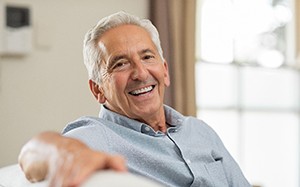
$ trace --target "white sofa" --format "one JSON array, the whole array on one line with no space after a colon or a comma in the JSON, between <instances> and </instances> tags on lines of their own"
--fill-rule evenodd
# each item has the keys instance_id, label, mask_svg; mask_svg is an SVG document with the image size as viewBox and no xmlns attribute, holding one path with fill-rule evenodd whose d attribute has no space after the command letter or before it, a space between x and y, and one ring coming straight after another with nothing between
<instances>
[{"instance_id":1,"label":"white sofa","mask_svg":"<svg viewBox=\"0 0 300 187\"><path fill-rule=\"evenodd\" d=\"M121 173L110 171L100 171L93 174L85 183L80 186L83 187L126 187L163 187L160 185L143 177L134 175L129 173ZM35 183L30 183L25 177L18 164L14 164L16 165L11 165L0 169L0 187L48 187L48 182L46 181Z\"/></svg>"}]
</instances>

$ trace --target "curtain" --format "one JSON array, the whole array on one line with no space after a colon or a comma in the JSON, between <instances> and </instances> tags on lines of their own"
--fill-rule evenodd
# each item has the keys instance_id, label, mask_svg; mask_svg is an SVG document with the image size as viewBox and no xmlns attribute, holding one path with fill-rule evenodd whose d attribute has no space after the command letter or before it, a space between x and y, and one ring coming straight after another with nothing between
<instances>
[{"instance_id":1,"label":"curtain","mask_svg":"<svg viewBox=\"0 0 300 187\"><path fill-rule=\"evenodd\" d=\"M164 56L168 63L171 82L170 87L166 89L165 99L165 103L173 107L180 112L186 115L196 115L195 83L194 77L195 75L195 32L196 0L150 0L150 19L157 28L160 34L160 38L162 43L162 47L164 51Z\"/></svg>"},{"instance_id":2,"label":"curtain","mask_svg":"<svg viewBox=\"0 0 300 187\"><path fill-rule=\"evenodd\" d=\"M296 33L296 50L297 64L299 68L300 66L300 33L299 35L300 31L300 8L299 10L300 6L300 0L295 0L295 5L294 12L295 10L295 14L294 18L295 17Z\"/></svg>"}]
</instances>

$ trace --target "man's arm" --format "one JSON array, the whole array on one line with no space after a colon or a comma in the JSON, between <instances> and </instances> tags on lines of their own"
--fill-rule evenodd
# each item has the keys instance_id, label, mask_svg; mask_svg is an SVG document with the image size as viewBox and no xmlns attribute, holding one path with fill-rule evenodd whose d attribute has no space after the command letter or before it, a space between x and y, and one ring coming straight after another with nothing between
<instances>
[{"instance_id":1,"label":"man's arm","mask_svg":"<svg viewBox=\"0 0 300 187\"><path fill-rule=\"evenodd\" d=\"M32 182L42 181L46 178L50 180L50 186L77 186L83 182L86 178L96 170L107 169L112 169L118 171L126 171L125 161L122 157L110 155L105 153L92 150L83 143L76 139L66 137L62 136L58 133L52 132L44 132L34 137L22 147L19 157L19 163L28 180Z\"/></svg>"}]
</instances>

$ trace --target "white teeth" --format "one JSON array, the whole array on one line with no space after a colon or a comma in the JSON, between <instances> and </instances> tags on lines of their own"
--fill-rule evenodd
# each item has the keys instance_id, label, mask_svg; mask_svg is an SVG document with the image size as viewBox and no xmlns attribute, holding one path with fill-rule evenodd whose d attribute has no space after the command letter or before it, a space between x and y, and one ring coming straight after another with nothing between
<instances>
[{"instance_id":1,"label":"white teeth","mask_svg":"<svg viewBox=\"0 0 300 187\"><path fill-rule=\"evenodd\" d=\"M144 93L148 92L152 90L152 86L147 87L143 88L136 90L135 90L129 93L136 95L143 93Z\"/></svg>"}]
</instances>

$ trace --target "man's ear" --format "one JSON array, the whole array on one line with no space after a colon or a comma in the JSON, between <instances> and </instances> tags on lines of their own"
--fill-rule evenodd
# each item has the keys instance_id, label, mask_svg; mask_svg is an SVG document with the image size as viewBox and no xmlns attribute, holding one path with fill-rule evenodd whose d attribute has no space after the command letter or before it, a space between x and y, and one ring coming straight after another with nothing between
<instances>
[{"instance_id":1,"label":"man's ear","mask_svg":"<svg viewBox=\"0 0 300 187\"><path fill-rule=\"evenodd\" d=\"M164 60L164 83L167 88L170 84L170 80L168 66L167 62Z\"/></svg>"},{"instance_id":2,"label":"man's ear","mask_svg":"<svg viewBox=\"0 0 300 187\"><path fill-rule=\"evenodd\" d=\"M94 81L90 80L89 79L89 83L90 89L92 93L95 97L97 101L101 104L104 104L106 100L106 99L104 95L103 89L97 84Z\"/></svg>"}]
</instances>

